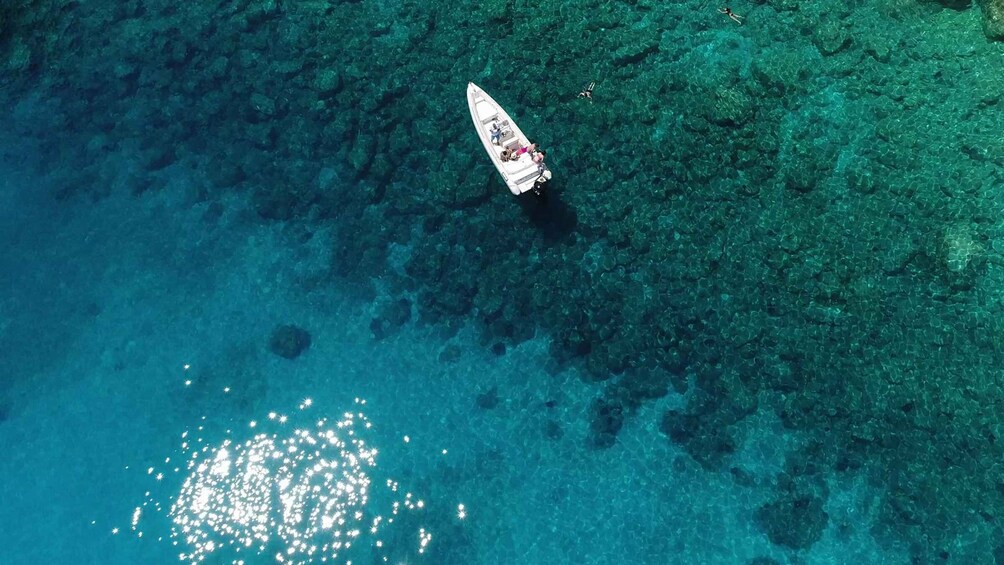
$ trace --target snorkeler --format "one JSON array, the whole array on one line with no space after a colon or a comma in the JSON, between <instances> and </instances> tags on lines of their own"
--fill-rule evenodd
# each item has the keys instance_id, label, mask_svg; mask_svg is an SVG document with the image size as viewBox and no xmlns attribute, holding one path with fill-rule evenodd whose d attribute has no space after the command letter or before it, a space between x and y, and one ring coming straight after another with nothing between
<instances>
[{"instance_id":1,"label":"snorkeler","mask_svg":"<svg viewBox=\"0 0 1004 565\"><path fill-rule=\"evenodd\" d=\"M592 102L592 92L595 86L595 82L590 82L588 86L578 94L578 98L584 97L588 99Z\"/></svg>"},{"instance_id":2,"label":"snorkeler","mask_svg":"<svg viewBox=\"0 0 1004 565\"><path fill-rule=\"evenodd\" d=\"M718 12L727 16L736 23L741 25L742 23L743 16L740 16L734 13L730 7L719 8Z\"/></svg>"}]
</instances>

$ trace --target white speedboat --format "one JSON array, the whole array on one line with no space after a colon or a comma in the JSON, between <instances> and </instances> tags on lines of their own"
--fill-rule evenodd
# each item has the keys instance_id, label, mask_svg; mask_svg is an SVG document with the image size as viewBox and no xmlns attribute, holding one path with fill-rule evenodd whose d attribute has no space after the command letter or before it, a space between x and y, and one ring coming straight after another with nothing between
<instances>
[{"instance_id":1,"label":"white speedboat","mask_svg":"<svg viewBox=\"0 0 1004 565\"><path fill-rule=\"evenodd\" d=\"M548 181L552 175L546 164L534 162L530 152L519 153L520 148L528 147L530 142L505 110L490 96L474 83L469 83L467 89L467 98L472 119L479 137L497 170L512 193L518 195L532 191L539 194L541 186ZM493 124L497 124L502 133L498 141L492 141Z\"/></svg>"}]
</instances>

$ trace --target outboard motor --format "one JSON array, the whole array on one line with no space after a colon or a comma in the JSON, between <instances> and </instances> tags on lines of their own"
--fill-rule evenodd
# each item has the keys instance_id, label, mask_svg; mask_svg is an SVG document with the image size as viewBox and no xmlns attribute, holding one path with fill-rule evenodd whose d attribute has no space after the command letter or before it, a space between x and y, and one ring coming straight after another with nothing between
<instances>
[{"instance_id":1,"label":"outboard motor","mask_svg":"<svg viewBox=\"0 0 1004 565\"><path fill-rule=\"evenodd\" d=\"M550 170L545 169L543 173L536 179L533 187L531 190L534 195L538 197L543 197L547 182L552 178L552 174Z\"/></svg>"}]
</instances>

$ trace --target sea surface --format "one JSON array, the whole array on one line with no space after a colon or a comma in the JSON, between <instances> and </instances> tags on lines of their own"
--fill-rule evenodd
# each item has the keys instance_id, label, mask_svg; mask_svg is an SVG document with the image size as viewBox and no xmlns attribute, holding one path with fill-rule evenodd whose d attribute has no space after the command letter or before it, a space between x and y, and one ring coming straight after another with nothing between
<instances>
[{"instance_id":1,"label":"sea surface","mask_svg":"<svg viewBox=\"0 0 1004 565\"><path fill-rule=\"evenodd\" d=\"M219 2L12 0L0 11L0 564L350 563L507 564L1004 564L1004 92L1004 5L1000 1L756 2L729 5L738 22L709 2L487 0L480 2L225 0ZM473 131L464 94L471 80L493 96L546 152L553 178L543 197L510 195Z\"/></svg>"}]
</instances>

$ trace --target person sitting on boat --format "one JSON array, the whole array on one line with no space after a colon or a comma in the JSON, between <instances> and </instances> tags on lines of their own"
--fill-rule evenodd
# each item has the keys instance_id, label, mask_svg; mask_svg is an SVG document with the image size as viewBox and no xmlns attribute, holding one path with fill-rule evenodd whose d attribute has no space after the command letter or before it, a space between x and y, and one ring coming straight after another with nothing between
<instances>
[{"instance_id":1,"label":"person sitting on boat","mask_svg":"<svg viewBox=\"0 0 1004 565\"><path fill-rule=\"evenodd\" d=\"M537 151L537 143L532 143L528 146L521 147L515 151L515 160L522 156L524 153L531 152L531 154Z\"/></svg>"},{"instance_id":2,"label":"person sitting on boat","mask_svg":"<svg viewBox=\"0 0 1004 565\"><path fill-rule=\"evenodd\" d=\"M507 147L502 150L500 157L504 162L509 161L518 161L523 153L527 151L527 147L519 148L515 148L511 149Z\"/></svg>"},{"instance_id":3,"label":"person sitting on boat","mask_svg":"<svg viewBox=\"0 0 1004 565\"><path fill-rule=\"evenodd\" d=\"M498 122L494 121L492 126L490 130L491 138L491 143L498 145L503 132Z\"/></svg>"},{"instance_id":4,"label":"person sitting on boat","mask_svg":"<svg viewBox=\"0 0 1004 565\"><path fill-rule=\"evenodd\" d=\"M533 155L533 161L537 166L539 174L543 174L547 170L544 162L545 152L541 150L537 152Z\"/></svg>"}]
</instances>

